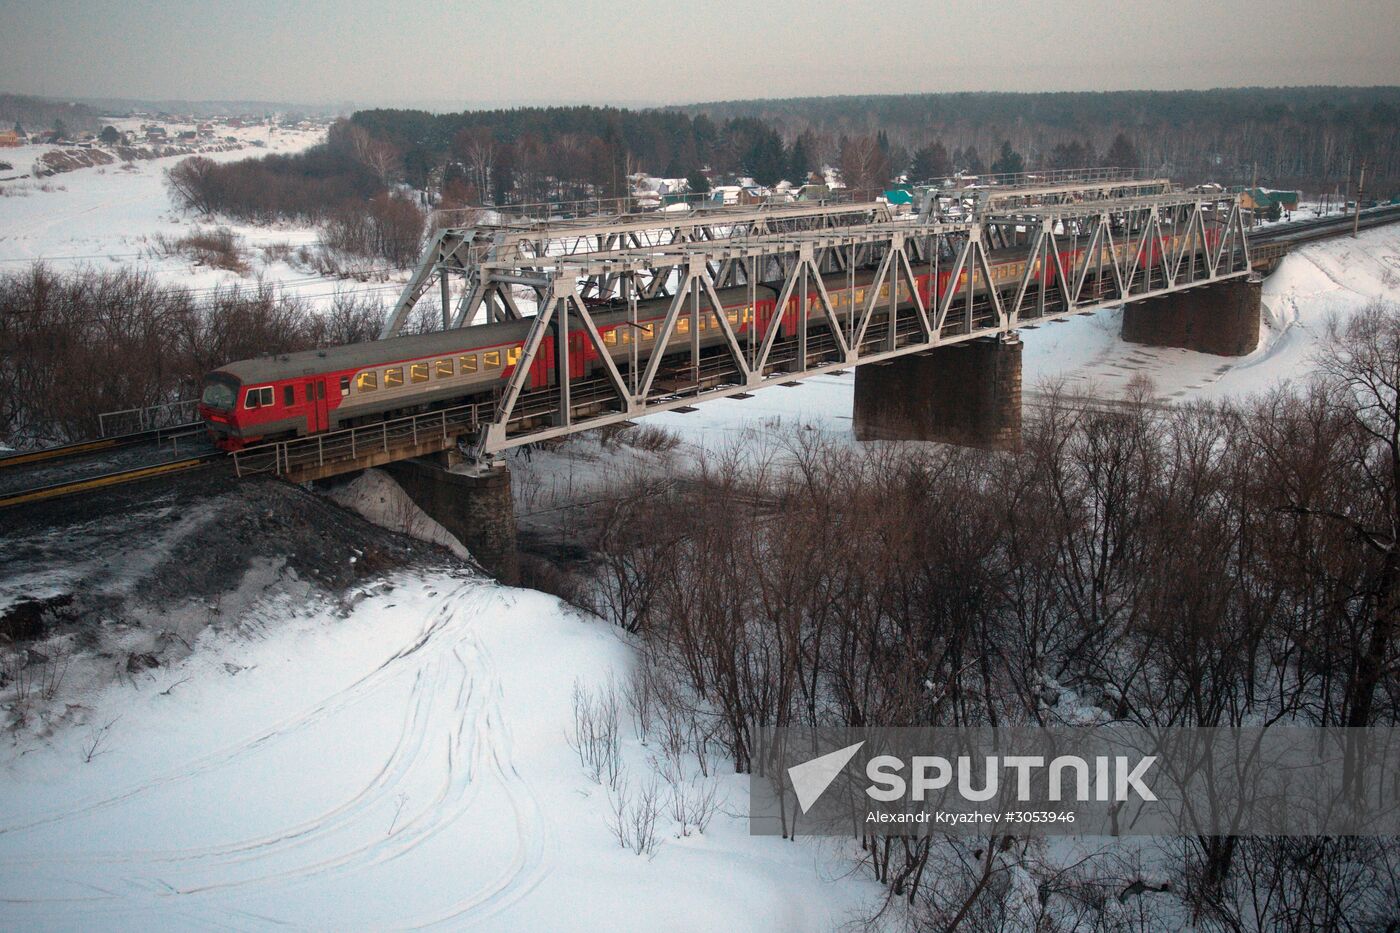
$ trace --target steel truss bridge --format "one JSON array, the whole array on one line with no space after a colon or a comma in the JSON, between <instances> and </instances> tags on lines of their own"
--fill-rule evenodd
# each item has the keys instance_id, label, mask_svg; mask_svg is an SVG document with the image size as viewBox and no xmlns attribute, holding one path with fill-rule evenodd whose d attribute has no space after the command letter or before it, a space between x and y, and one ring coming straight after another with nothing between
<instances>
[{"instance_id":1,"label":"steel truss bridge","mask_svg":"<svg viewBox=\"0 0 1400 933\"><path fill-rule=\"evenodd\" d=\"M1060 178L1034 192L1011 186L971 199L931 204L917 214L895 215L885 203L803 203L536 221L503 219L439 231L399 300L381 336L395 336L435 286L446 328L467 328L494 321L534 317L519 358L498 399L392 423L251 448L240 454L240 470L270 470L287 475L329 475L328 449L359 455L372 448L378 461L448 448L464 438L479 463L516 446L722 397L744 397L757 389L981 338L1013 339L1020 328L1251 275L1250 245L1235 195L1171 188L1165 181L1120 177ZM795 308L795 334L780 333L784 315L772 314L765 328L735 326L716 293L746 287L750 309L760 302L759 285L778 291L777 308ZM648 340L630 340L625 355L606 344L595 317L625 310L630 331L653 330ZM554 340L554 386L526 389L530 374L547 334L582 333L583 341ZM638 302L664 299L665 317L648 328L638 322ZM571 377L570 357L587 343L594 371ZM945 286L934 293L914 287L916 278L929 277ZM875 279L857 286L857 272Z\"/></svg>"}]
</instances>

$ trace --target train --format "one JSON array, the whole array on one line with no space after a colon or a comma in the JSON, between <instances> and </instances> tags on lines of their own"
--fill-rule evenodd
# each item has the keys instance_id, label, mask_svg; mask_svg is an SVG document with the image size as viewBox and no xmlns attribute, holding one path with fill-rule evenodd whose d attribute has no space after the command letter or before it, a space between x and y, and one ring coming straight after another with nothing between
<instances>
[{"instance_id":1,"label":"train","mask_svg":"<svg viewBox=\"0 0 1400 933\"><path fill-rule=\"evenodd\" d=\"M222 366L206 375L198 410L216 447L232 452L254 444L335 431L393 417L498 397L519 363L533 321L529 318L239 361ZM654 353L654 342L672 298L638 301L634 325L624 303L600 303L589 310L609 355L620 365L630 357L634 340L644 359ZM767 334L780 292L770 285L717 290L722 313L737 336ZM823 284L837 313L864 306L876 272L864 268L852 278L843 272L823 276ZM600 355L582 327L568 331L570 380L593 374L602 367ZM1014 249L992 254L989 269L995 287L1002 291L1017 288L1026 270L1025 254ZM546 333L532 362L524 390L551 387L557 377L555 335ZM925 303L968 285L965 269L953 283L951 269L915 277ZM702 349L721 346L725 342L707 294L701 298L699 343ZM667 355L689 353L692 343L690 315L680 316L663 352ZM784 309L780 337L793 337L797 329L801 295L792 295ZM810 333L820 333L826 326L814 286L808 304ZM1030 278L1047 287L1053 284L1051 264L1035 261ZM901 311L914 306L908 283L901 275L897 305ZM1061 251L1060 263L1068 270L1083 260L1083 248ZM982 270L971 270L974 295L987 287ZM1145 261L1157 262L1160 246L1143 247ZM881 286L880 301L889 301L889 280ZM1207 245L1215 247L1218 231L1207 232ZM1162 244L1172 251L1175 238L1167 235ZM1105 266L1112 261L1108 247L1102 247ZM1116 246L1120 262L1130 247Z\"/></svg>"}]
</instances>

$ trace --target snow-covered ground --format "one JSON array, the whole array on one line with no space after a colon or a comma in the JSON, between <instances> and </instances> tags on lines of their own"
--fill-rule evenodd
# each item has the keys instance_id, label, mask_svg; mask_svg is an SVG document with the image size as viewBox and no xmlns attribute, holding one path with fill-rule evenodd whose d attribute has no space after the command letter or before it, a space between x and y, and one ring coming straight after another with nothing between
<instances>
[{"instance_id":1,"label":"snow-covered ground","mask_svg":"<svg viewBox=\"0 0 1400 933\"><path fill-rule=\"evenodd\" d=\"M608 792L588 778L567 741L575 681L591 688L627 675L632 651L614 629L567 610L551 597L450 572L375 585L349 609L269 601L256 609L258 638L208 632L185 663L84 698L89 726L66 730L44 744L6 750L0 809L0 927L11 929L246 929L282 925L321 929L438 928L616 930L809 930L839 925L880 895L873 883L843 878L850 862L831 848L746 835L746 784L731 774L717 781L727 803L703 834L686 835L663 813L659 827L662 843L651 859L620 848L608 829ZM624 724L623 760L637 783L649 772L646 749Z\"/></svg>"},{"instance_id":2,"label":"snow-covered ground","mask_svg":"<svg viewBox=\"0 0 1400 933\"><path fill-rule=\"evenodd\" d=\"M165 281L201 290L237 283L248 287L261 278L311 300L327 299L346 287L389 294L397 292L398 283L345 283L289 263L281 247L313 246L317 232L308 226L286 224L262 226L201 218L175 209L165 184L165 172L187 155L83 168L49 177L0 181L0 272L20 271L39 259L54 269L143 269ZM180 239L198 228L226 227L239 237L249 256L250 271L245 275L196 264L184 255L163 256L156 238ZM206 157L221 162L303 150L324 140L324 131L257 127L219 128L219 134L236 136L245 148L207 153ZM29 172L33 161L54 146L26 146L0 150L0 160L14 164L13 172L0 172L6 178ZM120 130L133 128L132 121L114 121Z\"/></svg>"}]
</instances>

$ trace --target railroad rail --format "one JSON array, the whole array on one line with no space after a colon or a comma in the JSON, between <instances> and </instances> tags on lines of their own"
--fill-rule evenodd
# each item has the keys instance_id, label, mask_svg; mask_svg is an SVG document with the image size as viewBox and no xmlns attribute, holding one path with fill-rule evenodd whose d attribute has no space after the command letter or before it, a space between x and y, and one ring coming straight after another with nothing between
<instances>
[{"instance_id":1,"label":"railroad rail","mask_svg":"<svg viewBox=\"0 0 1400 933\"><path fill-rule=\"evenodd\" d=\"M154 441L158 442L204 431L204 422L192 421L183 424L167 427L149 429L128 434L70 443L10 455L0 458L0 469L3 469L100 452L109 452Z\"/></svg>"},{"instance_id":2,"label":"railroad rail","mask_svg":"<svg viewBox=\"0 0 1400 933\"><path fill-rule=\"evenodd\" d=\"M110 472L100 475L58 482L25 489L0 495L0 509L55 499L63 497L187 471L222 460L226 455L222 452L213 452L182 459Z\"/></svg>"},{"instance_id":3,"label":"railroad rail","mask_svg":"<svg viewBox=\"0 0 1400 933\"><path fill-rule=\"evenodd\" d=\"M1267 226L1250 233L1251 257L1256 268L1269 268L1290 250L1311 242L1348 234L1354 229L1364 230L1400 221L1400 205L1384 205L1360 211L1359 217L1353 213L1302 220Z\"/></svg>"}]
</instances>

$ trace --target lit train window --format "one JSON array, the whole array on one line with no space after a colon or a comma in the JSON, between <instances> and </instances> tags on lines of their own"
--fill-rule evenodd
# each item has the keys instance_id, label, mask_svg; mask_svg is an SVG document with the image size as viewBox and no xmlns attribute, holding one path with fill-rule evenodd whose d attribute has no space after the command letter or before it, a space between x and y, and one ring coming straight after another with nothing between
<instances>
[{"instance_id":1,"label":"lit train window","mask_svg":"<svg viewBox=\"0 0 1400 933\"><path fill-rule=\"evenodd\" d=\"M506 352L506 365L515 365L520 359L522 347L509 347Z\"/></svg>"},{"instance_id":2,"label":"lit train window","mask_svg":"<svg viewBox=\"0 0 1400 933\"><path fill-rule=\"evenodd\" d=\"M271 386L249 389L245 398L245 408L250 409L269 406L273 405L273 390Z\"/></svg>"},{"instance_id":3,"label":"lit train window","mask_svg":"<svg viewBox=\"0 0 1400 933\"><path fill-rule=\"evenodd\" d=\"M427 362L411 363L409 370L411 382L416 383L428 381L429 375L429 366Z\"/></svg>"},{"instance_id":4,"label":"lit train window","mask_svg":"<svg viewBox=\"0 0 1400 933\"><path fill-rule=\"evenodd\" d=\"M630 328L619 328L615 329L618 335L618 340L619 344L624 345L630 344L632 337Z\"/></svg>"},{"instance_id":5,"label":"lit train window","mask_svg":"<svg viewBox=\"0 0 1400 933\"><path fill-rule=\"evenodd\" d=\"M350 377L346 376L341 376L339 379L340 397L347 397L350 392Z\"/></svg>"},{"instance_id":6,"label":"lit train window","mask_svg":"<svg viewBox=\"0 0 1400 933\"><path fill-rule=\"evenodd\" d=\"M489 369L499 368L501 364L501 355L499 350L493 350L483 353L483 367Z\"/></svg>"},{"instance_id":7,"label":"lit train window","mask_svg":"<svg viewBox=\"0 0 1400 933\"><path fill-rule=\"evenodd\" d=\"M463 374L476 373L478 370L478 359L476 354L468 354L460 357L461 370Z\"/></svg>"},{"instance_id":8,"label":"lit train window","mask_svg":"<svg viewBox=\"0 0 1400 933\"><path fill-rule=\"evenodd\" d=\"M618 341L618 332L616 328L608 330L602 334L604 344L607 346L616 346Z\"/></svg>"},{"instance_id":9,"label":"lit train window","mask_svg":"<svg viewBox=\"0 0 1400 933\"><path fill-rule=\"evenodd\" d=\"M728 321L732 328L736 328L740 325L741 310L734 310L736 311L731 311L726 314Z\"/></svg>"},{"instance_id":10,"label":"lit train window","mask_svg":"<svg viewBox=\"0 0 1400 933\"><path fill-rule=\"evenodd\" d=\"M683 335L689 333L689 318L685 317L680 317L676 326L676 332Z\"/></svg>"},{"instance_id":11,"label":"lit train window","mask_svg":"<svg viewBox=\"0 0 1400 933\"><path fill-rule=\"evenodd\" d=\"M437 377L442 378L452 377L454 374L454 364L452 359L440 359L435 361L435 373Z\"/></svg>"},{"instance_id":12,"label":"lit train window","mask_svg":"<svg viewBox=\"0 0 1400 933\"><path fill-rule=\"evenodd\" d=\"M359 374L357 378L357 390L362 392L373 391L377 389L377 373L373 371L367 371Z\"/></svg>"},{"instance_id":13,"label":"lit train window","mask_svg":"<svg viewBox=\"0 0 1400 933\"><path fill-rule=\"evenodd\" d=\"M289 407L295 405L295 387L290 385L284 387L284 406Z\"/></svg>"},{"instance_id":14,"label":"lit train window","mask_svg":"<svg viewBox=\"0 0 1400 933\"><path fill-rule=\"evenodd\" d=\"M402 367L393 367L384 370L384 386L386 389L403 386L403 372Z\"/></svg>"},{"instance_id":15,"label":"lit train window","mask_svg":"<svg viewBox=\"0 0 1400 933\"><path fill-rule=\"evenodd\" d=\"M855 293L855 302L858 304L863 304L865 297L865 289L857 289Z\"/></svg>"}]
</instances>

